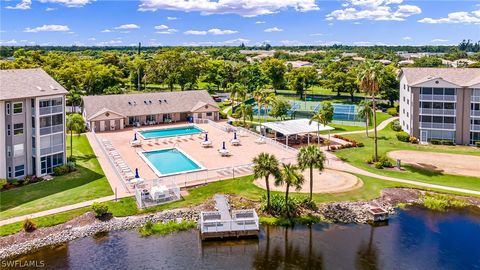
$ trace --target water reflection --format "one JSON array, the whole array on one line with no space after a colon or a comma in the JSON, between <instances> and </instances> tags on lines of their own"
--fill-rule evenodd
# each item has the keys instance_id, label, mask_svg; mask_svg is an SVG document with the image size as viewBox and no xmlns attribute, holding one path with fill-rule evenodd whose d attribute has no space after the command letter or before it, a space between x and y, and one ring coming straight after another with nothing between
<instances>
[{"instance_id":1,"label":"water reflection","mask_svg":"<svg viewBox=\"0 0 480 270\"><path fill-rule=\"evenodd\" d=\"M317 224L310 226L298 226L291 228L264 226L259 239L201 242L196 230L165 236L140 237L136 231L120 231L77 240L65 245L43 249L38 252L17 258L23 260L45 260L49 269L235 269L480 269L480 213L462 211L445 213L434 213L427 210L415 208L407 211L402 211L386 226Z\"/></svg>"}]
</instances>

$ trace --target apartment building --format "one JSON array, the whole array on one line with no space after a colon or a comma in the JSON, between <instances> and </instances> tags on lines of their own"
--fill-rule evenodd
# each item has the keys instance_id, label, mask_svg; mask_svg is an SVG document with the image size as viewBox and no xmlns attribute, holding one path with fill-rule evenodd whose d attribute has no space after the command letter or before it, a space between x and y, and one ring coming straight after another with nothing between
<instances>
[{"instance_id":1,"label":"apartment building","mask_svg":"<svg viewBox=\"0 0 480 270\"><path fill-rule=\"evenodd\" d=\"M399 74L400 84L400 123L404 131L418 138L422 142L426 143L433 139L450 140L457 144L470 145L480 140L480 69L476 68L403 68Z\"/></svg>"},{"instance_id":2,"label":"apartment building","mask_svg":"<svg viewBox=\"0 0 480 270\"><path fill-rule=\"evenodd\" d=\"M0 178L13 179L20 179L28 175L44 176L53 172L53 168L62 164L66 161L65 125L65 96L67 92L64 88L44 71L38 68L31 69L0 70Z\"/></svg>"}]
</instances>

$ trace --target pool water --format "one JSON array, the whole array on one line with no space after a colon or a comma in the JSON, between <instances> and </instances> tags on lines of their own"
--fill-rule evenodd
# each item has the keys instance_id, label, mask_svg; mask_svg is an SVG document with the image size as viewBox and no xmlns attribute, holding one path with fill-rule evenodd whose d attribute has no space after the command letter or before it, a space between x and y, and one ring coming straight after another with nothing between
<instances>
[{"instance_id":1,"label":"pool water","mask_svg":"<svg viewBox=\"0 0 480 270\"><path fill-rule=\"evenodd\" d=\"M177 148L173 148L169 149L157 150L152 151L142 152L142 154L146 160L149 166L155 171L157 175L162 176L194 171L198 170L203 169L201 166L187 156Z\"/></svg>"},{"instance_id":2,"label":"pool water","mask_svg":"<svg viewBox=\"0 0 480 270\"><path fill-rule=\"evenodd\" d=\"M158 129L141 131L139 132L144 139L160 138L164 137L168 137L184 135L188 135L195 134L203 132L203 130L197 127L192 125L193 126L185 126L170 128Z\"/></svg>"}]
</instances>

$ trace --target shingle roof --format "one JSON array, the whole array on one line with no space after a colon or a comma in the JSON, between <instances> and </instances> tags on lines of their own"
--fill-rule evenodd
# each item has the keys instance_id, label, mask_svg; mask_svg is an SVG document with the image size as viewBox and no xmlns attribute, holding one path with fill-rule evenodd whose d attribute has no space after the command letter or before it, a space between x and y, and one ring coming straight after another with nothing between
<instances>
[{"instance_id":1,"label":"shingle roof","mask_svg":"<svg viewBox=\"0 0 480 270\"><path fill-rule=\"evenodd\" d=\"M0 70L0 100L4 100L24 98L41 96L45 96L69 93L64 88L42 69L38 68L32 69L22 69Z\"/></svg>"},{"instance_id":2,"label":"shingle roof","mask_svg":"<svg viewBox=\"0 0 480 270\"><path fill-rule=\"evenodd\" d=\"M197 109L199 104L212 106L218 110L216 103L207 91L203 90L188 90L190 91L170 92L142 93L134 94L109 95L97 96L85 96L82 98L83 102L83 107L86 113L87 120L102 110L107 109L128 116L134 116L154 114L174 113L183 112L190 112Z\"/></svg>"},{"instance_id":3,"label":"shingle roof","mask_svg":"<svg viewBox=\"0 0 480 270\"><path fill-rule=\"evenodd\" d=\"M407 81L409 85L414 85L431 80L436 78L440 78L451 83L464 87L468 87L476 84L480 82L480 68L402 68L402 72L406 77Z\"/></svg>"}]
</instances>

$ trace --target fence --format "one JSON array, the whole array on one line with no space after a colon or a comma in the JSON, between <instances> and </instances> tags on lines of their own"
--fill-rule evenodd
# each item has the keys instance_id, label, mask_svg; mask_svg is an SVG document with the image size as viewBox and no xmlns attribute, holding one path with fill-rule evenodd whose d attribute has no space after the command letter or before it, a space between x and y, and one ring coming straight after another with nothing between
<instances>
[{"instance_id":1,"label":"fence","mask_svg":"<svg viewBox=\"0 0 480 270\"><path fill-rule=\"evenodd\" d=\"M173 182L165 182L161 180L157 179L147 180L142 184L135 186L135 197L139 208L145 208L172 202L179 200L181 197L180 192L180 188ZM162 187L162 190L157 191L153 190L157 187Z\"/></svg>"}]
</instances>

